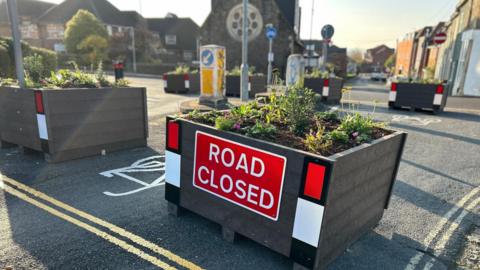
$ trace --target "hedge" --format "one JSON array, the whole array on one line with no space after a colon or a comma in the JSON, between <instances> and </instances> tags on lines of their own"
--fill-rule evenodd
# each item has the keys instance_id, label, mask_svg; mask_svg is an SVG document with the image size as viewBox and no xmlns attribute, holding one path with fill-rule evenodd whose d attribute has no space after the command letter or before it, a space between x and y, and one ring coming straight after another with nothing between
<instances>
[{"instance_id":1,"label":"hedge","mask_svg":"<svg viewBox=\"0 0 480 270\"><path fill-rule=\"evenodd\" d=\"M0 38L0 77L15 77L15 67L14 54L13 43L11 39L4 38ZM50 50L45 49L31 46L24 42L22 42L22 51L24 57L34 55L35 53L41 55L43 58L43 64L45 68L46 73L48 73L43 75L49 75L50 71L54 71L57 67L57 56L55 52Z\"/></svg>"}]
</instances>

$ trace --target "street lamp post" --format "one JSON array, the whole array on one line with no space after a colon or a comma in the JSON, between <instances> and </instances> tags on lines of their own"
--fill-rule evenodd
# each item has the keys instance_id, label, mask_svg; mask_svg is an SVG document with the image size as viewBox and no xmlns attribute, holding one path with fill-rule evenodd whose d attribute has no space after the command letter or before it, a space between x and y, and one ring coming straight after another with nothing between
<instances>
[{"instance_id":1,"label":"street lamp post","mask_svg":"<svg viewBox=\"0 0 480 270\"><path fill-rule=\"evenodd\" d=\"M135 32L134 27L130 27L131 31L132 45L132 52L133 70L135 74L137 71L136 54L135 34Z\"/></svg>"},{"instance_id":2,"label":"street lamp post","mask_svg":"<svg viewBox=\"0 0 480 270\"><path fill-rule=\"evenodd\" d=\"M16 0L7 0L7 7L10 20L11 30L13 39L16 73L17 79L20 87L25 87L25 82L23 62L23 58L21 46L21 37L19 29L18 20L18 12Z\"/></svg>"},{"instance_id":3,"label":"street lamp post","mask_svg":"<svg viewBox=\"0 0 480 270\"><path fill-rule=\"evenodd\" d=\"M249 71L248 62L248 7L248 0L243 0L243 10L242 43L242 54L241 77L241 101L248 101L248 69Z\"/></svg>"}]
</instances>

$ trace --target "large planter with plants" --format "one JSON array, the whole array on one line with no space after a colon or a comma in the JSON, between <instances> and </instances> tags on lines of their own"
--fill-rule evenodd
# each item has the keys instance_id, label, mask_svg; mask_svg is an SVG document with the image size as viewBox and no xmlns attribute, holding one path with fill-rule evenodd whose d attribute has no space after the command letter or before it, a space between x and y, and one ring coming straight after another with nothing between
<instances>
[{"instance_id":1,"label":"large planter with plants","mask_svg":"<svg viewBox=\"0 0 480 270\"><path fill-rule=\"evenodd\" d=\"M409 108L413 110L418 109L426 109L431 110L435 113L441 112L445 107L448 95L443 84L434 84L412 83L394 83L391 84L391 90L389 94L389 107L392 108L399 109L403 107Z\"/></svg>"},{"instance_id":2,"label":"large planter with plants","mask_svg":"<svg viewBox=\"0 0 480 270\"><path fill-rule=\"evenodd\" d=\"M286 123L281 119L291 119L290 116L275 115L280 111L271 110L276 105L271 103L267 106L254 108L259 105L244 105L231 111L202 113L194 113L178 117L167 117L166 168L166 186L165 197L169 204L169 211L176 215L183 207L221 225L224 238L231 240L238 233L290 258L297 264L310 269L323 269L355 241L378 223L388 205L406 138L406 133L380 128L373 128L375 124L357 114L347 115L340 121L326 114L322 116L306 114L304 120L310 118L313 126L319 123L324 127L302 139L288 132L289 128L281 124L267 124L263 121ZM371 126L372 130L351 133L350 127L359 121L368 121L363 123ZM290 103L285 110L295 113L295 106ZM324 155L310 149L327 149ZM371 136L367 143L355 143L367 138L365 134ZM291 102L294 95L285 100Z\"/></svg>"},{"instance_id":3,"label":"large planter with plants","mask_svg":"<svg viewBox=\"0 0 480 270\"><path fill-rule=\"evenodd\" d=\"M189 91L190 87L189 74L177 74L167 73L163 75L164 91L167 93L175 93L179 94L186 93Z\"/></svg>"},{"instance_id":4,"label":"large planter with plants","mask_svg":"<svg viewBox=\"0 0 480 270\"><path fill-rule=\"evenodd\" d=\"M304 86L311 89L316 93L322 95L322 101L329 103L339 103L342 97L343 79L335 77L327 78L320 78L306 77L304 80Z\"/></svg>"},{"instance_id":5,"label":"large planter with plants","mask_svg":"<svg viewBox=\"0 0 480 270\"><path fill-rule=\"evenodd\" d=\"M103 154L124 149L147 146L148 128L146 94L145 88L117 88L41 89L26 89L5 86L0 88L0 136L2 145L18 145L25 148L45 153L46 160L50 162L58 162L90 156Z\"/></svg>"}]
</instances>

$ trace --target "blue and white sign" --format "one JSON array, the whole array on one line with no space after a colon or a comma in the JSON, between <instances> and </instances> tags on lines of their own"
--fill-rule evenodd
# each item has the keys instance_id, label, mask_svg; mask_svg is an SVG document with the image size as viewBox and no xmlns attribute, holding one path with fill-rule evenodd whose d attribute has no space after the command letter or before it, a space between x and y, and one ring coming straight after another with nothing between
<instances>
[{"instance_id":1,"label":"blue and white sign","mask_svg":"<svg viewBox=\"0 0 480 270\"><path fill-rule=\"evenodd\" d=\"M292 86L298 83L302 78L304 74L305 66L303 55L299 54L293 54L288 57L287 63L286 78L286 83L287 87Z\"/></svg>"},{"instance_id":2,"label":"blue and white sign","mask_svg":"<svg viewBox=\"0 0 480 270\"><path fill-rule=\"evenodd\" d=\"M274 39L277 35L277 29L271 25L267 25L266 28L266 37L269 39Z\"/></svg>"},{"instance_id":3,"label":"blue and white sign","mask_svg":"<svg viewBox=\"0 0 480 270\"><path fill-rule=\"evenodd\" d=\"M203 51L201 55L201 62L204 67L208 67L212 66L212 65L214 61L214 54L212 50L207 49Z\"/></svg>"}]
</instances>

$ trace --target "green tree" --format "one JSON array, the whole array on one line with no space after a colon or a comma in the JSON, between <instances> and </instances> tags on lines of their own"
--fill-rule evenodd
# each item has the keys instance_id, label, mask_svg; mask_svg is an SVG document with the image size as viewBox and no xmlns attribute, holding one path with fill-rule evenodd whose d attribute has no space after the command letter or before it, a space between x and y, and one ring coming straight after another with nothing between
<instances>
[{"instance_id":1,"label":"green tree","mask_svg":"<svg viewBox=\"0 0 480 270\"><path fill-rule=\"evenodd\" d=\"M83 52L83 56L85 57L89 64L93 65L103 61L107 55L108 43L107 39L97 35L92 35L85 38L77 47L79 49Z\"/></svg>"},{"instance_id":2,"label":"green tree","mask_svg":"<svg viewBox=\"0 0 480 270\"><path fill-rule=\"evenodd\" d=\"M67 23L64 40L67 52L73 54L78 57L78 61L82 63L95 64L97 63L91 61L94 54L96 57L101 55L100 52L104 51L106 46L108 48L108 33L103 24L91 13L85 10L79 10ZM102 41L96 45L95 41Z\"/></svg>"},{"instance_id":3,"label":"green tree","mask_svg":"<svg viewBox=\"0 0 480 270\"><path fill-rule=\"evenodd\" d=\"M385 68L390 69L388 70L392 70L395 66L396 60L396 54L391 54L393 55L390 55L387 59L384 64Z\"/></svg>"}]
</instances>

